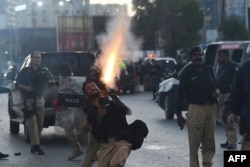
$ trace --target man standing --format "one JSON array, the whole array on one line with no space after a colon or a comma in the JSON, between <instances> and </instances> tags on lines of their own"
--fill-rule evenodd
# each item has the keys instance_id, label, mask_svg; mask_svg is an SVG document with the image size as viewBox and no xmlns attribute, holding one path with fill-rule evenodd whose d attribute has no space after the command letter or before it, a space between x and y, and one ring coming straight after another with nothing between
<instances>
[{"instance_id":1,"label":"man standing","mask_svg":"<svg viewBox=\"0 0 250 167\"><path fill-rule=\"evenodd\" d=\"M50 72L45 68L40 67L41 61L41 53L37 51L36 51L31 54L31 59L30 66L28 67L24 67L20 72L17 78L16 86L20 89L23 95L24 101L24 108L23 110L30 136L31 149L31 153L37 154L40 155L45 155L44 151L40 148L40 137L43 127L44 114L45 110L44 107L45 101L43 95L44 97L44 92L48 83L52 81L52 77Z\"/></svg>"},{"instance_id":2,"label":"man standing","mask_svg":"<svg viewBox=\"0 0 250 167\"><path fill-rule=\"evenodd\" d=\"M250 67L250 61L249 61L241 67L237 73L235 78L234 85L232 91L232 114L230 114L227 118L228 123L234 124L233 123L237 122L237 119L239 115L240 117L240 132L243 136L242 147L241 145L241 150L248 151L250 151L250 79L249 75Z\"/></svg>"},{"instance_id":3,"label":"man standing","mask_svg":"<svg viewBox=\"0 0 250 167\"><path fill-rule=\"evenodd\" d=\"M216 78L218 86L219 92L220 90L219 100L221 104L220 105L225 106L225 102L226 102L231 93L233 80L237 69L237 65L231 62L229 58L229 51L225 49L223 49L218 51L218 59L217 59L219 64L218 69L216 74ZM232 124L227 124L226 122L222 122L224 125L226 131L227 139L226 143L222 143L220 146L223 148L232 149L236 149L237 143L237 123ZM220 119L223 114L224 111L223 111L221 106L218 109L218 113Z\"/></svg>"},{"instance_id":4,"label":"man standing","mask_svg":"<svg viewBox=\"0 0 250 167\"><path fill-rule=\"evenodd\" d=\"M128 126L126 119L126 116L130 111L124 104L119 101L109 101L103 92L99 89L95 83L88 81L86 81L83 85L82 89L84 93L88 99L90 104L87 111L87 120L91 127L91 132L95 139L96 139L102 143L99 150L98 155L98 167L109 167L124 166L127 159L130 153L132 145L126 140L126 133Z\"/></svg>"},{"instance_id":5,"label":"man standing","mask_svg":"<svg viewBox=\"0 0 250 167\"><path fill-rule=\"evenodd\" d=\"M57 118L59 125L61 125L64 129L67 137L69 141L73 148L71 155L68 158L68 160L72 160L79 156L83 154L83 151L79 140L77 134L81 136L84 140L85 144L87 144L87 136L85 136L81 135L80 130L86 116L85 114L80 107L63 107L61 111L56 113ZM80 87L74 81L71 77L72 75L72 71L71 67L69 63L64 63L59 66L60 78L58 92L62 94L80 95L79 88L81 91L81 84ZM64 104L61 105L64 106Z\"/></svg>"},{"instance_id":6,"label":"man standing","mask_svg":"<svg viewBox=\"0 0 250 167\"><path fill-rule=\"evenodd\" d=\"M215 144L214 131L216 123L216 109L215 100L219 94L216 91L215 79L212 68L204 65L203 58L204 54L202 49L199 47L193 47L189 53L192 63L183 73L181 76L179 90L178 89L177 108L177 121L181 129L185 128L184 127L185 120L182 116L181 109L182 111L182 106L185 96L188 103L188 112L187 116L188 132L189 141L190 163L190 167L199 167L198 152L201 143L202 147L202 163L204 167L212 167L212 159L215 153Z\"/></svg>"},{"instance_id":7,"label":"man standing","mask_svg":"<svg viewBox=\"0 0 250 167\"><path fill-rule=\"evenodd\" d=\"M152 92L153 96L153 100L155 100L157 95L158 87L159 89L159 84L161 81L161 77L162 77L164 72L162 68L157 64L156 65L156 60L154 59L151 60L151 65L149 69L149 72L151 80Z\"/></svg>"}]
</instances>

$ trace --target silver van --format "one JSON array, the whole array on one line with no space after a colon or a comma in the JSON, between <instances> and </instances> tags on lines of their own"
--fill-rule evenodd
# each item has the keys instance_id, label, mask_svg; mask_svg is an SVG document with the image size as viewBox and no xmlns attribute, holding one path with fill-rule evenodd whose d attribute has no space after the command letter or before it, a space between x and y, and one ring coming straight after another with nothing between
<instances>
[{"instance_id":1,"label":"silver van","mask_svg":"<svg viewBox=\"0 0 250 167\"><path fill-rule=\"evenodd\" d=\"M220 49L225 49L229 50L231 60L236 63L240 66L247 60L250 58L250 41L227 41L223 42L213 42L208 44L206 49L205 52L205 64L214 67L214 70L216 70L218 66L217 57L217 51L222 50Z\"/></svg>"}]
</instances>

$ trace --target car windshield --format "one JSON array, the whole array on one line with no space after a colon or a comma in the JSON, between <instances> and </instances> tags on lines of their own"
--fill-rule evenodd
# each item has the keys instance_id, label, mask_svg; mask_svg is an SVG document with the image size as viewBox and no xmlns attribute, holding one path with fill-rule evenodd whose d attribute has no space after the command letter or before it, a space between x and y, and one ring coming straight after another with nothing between
<instances>
[{"instance_id":1,"label":"car windshield","mask_svg":"<svg viewBox=\"0 0 250 167\"><path fill-rule=\"evenodd\" d=\"M68 63L71 65L74 76L85 76L89 74L92 66L95 60L93 55L88 53L43 53L42 56L42 66L47 67L55 77L59 75L59 72L58 67L62 64L67 62Z\"/></svg>"},{"instance_id":2,"label":"car windshield","mask_svg":"<svg viewBox=\"0 0 250 167\"><path fill-rule=\"evenodd\" d=\"M160 60L155 62L162 67L164 69L173 69L175 66L175 62L172 60Z\"/></svg>"}]
</instances>

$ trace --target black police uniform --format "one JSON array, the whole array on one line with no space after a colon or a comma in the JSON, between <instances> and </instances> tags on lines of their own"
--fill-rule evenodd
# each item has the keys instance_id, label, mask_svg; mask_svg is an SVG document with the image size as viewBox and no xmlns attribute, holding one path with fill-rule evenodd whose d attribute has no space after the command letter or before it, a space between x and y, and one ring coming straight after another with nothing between
<instances>
[{"instance_id":1,"label":"black police uniform","mask_svg":"<svg viewBox=\"0 0 250 167\"><path fill-rule=\"evenodd\" d=\"M221 94L230 93L232 88L232 84L235 74L237 70L237 64L234 63L230 61L225 64L219 67L219 68L216 74L216 77L218 88L219 89Z\"/></svg>"},{"instance_id":2,"label":"black police uniform","mask_svg":"<svg viewBox=\"0 0 250 167\"><path fill-rule=\"evenodd\" d=\"M250 61L249 61L243 65L239 70L236 75L235 81L232 92L232 112L236 115L240 116L240 132L245 135L245 138L242 144L242 149L245 150L250 150L250 79L249 75L250 67Z\"/></svg>"},{"instance_id":3,"label":"black police uniform","mask_svg":"<svg viewBox=\"0 0 250 167\"><path fill-rule=\"evenodd\" d=\"M185 96L187 99L187 103L190 104L197 104L202 105L213 104L216 102L215 101L212 97L212 93L216 90L217 86L213 72L212 68L208 66L204 66L204 69L201 71L197 71L192 65L185 69L185 70L181 76L181 78L178 92L177 105L177 111L181 111L182 109L183 103Z\"/></svg>"},{"instance_id":4,"label":"black police uniform","mask_svg":"<svg viewBox=\"0 0 250 167\"><path fill-rule=\"evenodd\" d=\"M26 67L22 69L18 75L16 82L16 85L20 83L31 87L33 91L32 92L28 92L22 91L23 94L25 98L30 98L32 99L36 97L40 97L43 96L44 92L49 80L52 79L52 76L48 69L44 67L39 67L36 71L30 66L31 67Z\"/></svg>"},{"instance_id":5,"label":"black police uniform","mask_svg":"<svg viewBox=\"0 0 250 167\"><path fill-rule=\"evenodd\" d=\"M155 65L151 65L149 69L149 72L151 80L152 91L153 95L153 99L157 98L156 97L156 94L158 90L161 77L162 77L164 72L162 68L157 64L153 64Z\"/></svg>"},{"instance_id":6,"label":"black police uniform","mask_svg":"<svg viewBox=\"0 0 250 167\"><path fill-rule=\"evenodd\" d=\"M44 153L42 149L40 147L40 136L43 128L43 124L45 109L44 107L45 101L43 96L47 85L49 80L53 78L52 77L50 73L47 69L48 68L43 68L39 67L36 71L30 66L31 67L26 67L21 70L17 78L17 81L16 85L21 84L26 86L30 86L33 90L31 92L23 91L22 92L24 99L24 107L23 111L26 118L26 120L28 127L30 138L31 149L31 153L43 155Z\"/></svg>"},{"instance_id":7,"label":"black police uniform","mask_svg":"<svg viewBox=\"0 0 250 167\"><path fill-rule=\"evenodd\" d=\"M202 164L205 166L212 166L212 159L215 153L215 144L214 131L216 123L216 105L214 105L215 101L212 96L213 92L216 90L216 86L215 79L212 68L204 65L203 69L200 71L196 70L193 65L190 65L181 75L180 83L178 92L177 105L177 116L180 117L184 98L187 100L188 106L188 111L187 118L189 142L190 156L190 166L199 166L198 151L201 144L202 146Z\"/></svg>"}]
</instances>

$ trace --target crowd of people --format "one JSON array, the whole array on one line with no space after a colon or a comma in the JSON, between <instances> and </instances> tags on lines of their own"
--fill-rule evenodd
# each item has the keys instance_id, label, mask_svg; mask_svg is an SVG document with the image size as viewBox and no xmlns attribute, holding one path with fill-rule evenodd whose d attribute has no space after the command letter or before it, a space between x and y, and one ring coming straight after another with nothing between
<instances>
[{"instance_id":1,"label":"crowd of people","mask_svg":"<svg viewBox=\"0 0 250 167\"><path fill-rule=\"evenodd\" d=\"M211 167L213 163L213 159L215 152L215 137L214 133L216 125L216 118L219 116L224 127L227 138L225 143L220 143L222 148L232 149L237 149L237 138L238 128L243 137L241 150L250 150L250 79L247 74L250 70L250 61L246 62L243 66L239 67L230 60L229 51L223 48L217 52L219 66L214 74L213 68L204 64L204 53L201 47L196 46L191 49L189 53L191 64L181 73L176 107L177 123L182 130L187 122L190 162L190 167L199 167L198 150L202 148L202 163L204 167ZM110 93L100 79L100 74L97 69L95 72L90 74L82 85L81 90L85 97L85 102L83 106L74 108L62 105L57 108L60 112L60 116L64 121L61 126L65 129L66 135L73 148L72 154L67 159L71 160L83 154L82 147L76 133L77 129L87 148L82 165L84 167L91 167L96 160L99 167L109 167L124 166L131 151L140 148L148 132L147 126L143 121L137 120L131 124L128 124L126 117L132 113L129 107L124 104L115 93ZM41 67L41 53L36 51L31 54L31 63L29 67L23 68L16 80L16 86L21 90L24 100L24 107L23 111L30 135L31 153L39 155L46 155L40 146L40 138L43 126L44 112L44 98L43 93L47 86L54 85L63 85L63 87L59 87L59 92L70 93L75 93L66 88L74 88L73 83L68 80L72 74L70 64L66 63L61 65L58 69L60 72L60 78L59 83L54 81L50 72L45 68ZM155 98L158 85L164 71L152 60L147 68L149 76L145 75L145 77L150 77L153 96ZM187 120L182 116L182 106L185 100L188 104ZM0 153L0 158L7 158L8 154ZM70 117L65 124L65 118L73 114L74 118Z\"/></svg>"}]
</instances>

